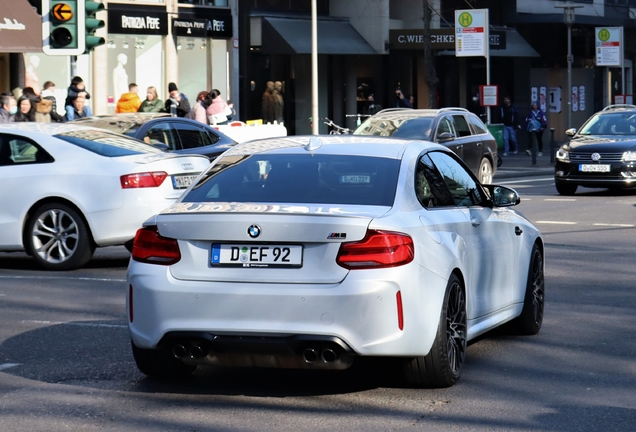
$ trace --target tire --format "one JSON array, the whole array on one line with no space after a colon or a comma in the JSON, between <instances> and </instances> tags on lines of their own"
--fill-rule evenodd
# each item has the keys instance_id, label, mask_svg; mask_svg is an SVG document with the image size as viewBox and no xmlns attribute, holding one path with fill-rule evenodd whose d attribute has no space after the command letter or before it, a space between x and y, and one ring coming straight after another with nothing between
<instances>
[{"instance_id":1,"label":"tire","mask_svg":"<svg viewBox=\"0 0 636 432\"><path fill-rule=\"evenodd\" d=\"M539 246L535 244L532 249L528 272L528 277L522 312L519 317L515 319L516 333L523 335L532 335L536 334L540 331L544 314L545 294L544 267L544 263L543 254Z\"/></svg>"},{"instance_id":2,"label":"tire","mask_svg":"<svg viewBox=\"0 0 636 432\"><path fill-rule=\"evenodd\" d=\"M33 212L28 221L25 230L24 239L26 251L37 261L38 265L48 270L67 270L79 268L86 264L91 258L95 248L87 226L80 214L68 205L57 203L51 203L40 206Z\"/></svg>"},{"instance_id":3,"label":"tire","mask_svg":"<svg viewBox=\"0 0 636 432\"><path fill-rule=\"evenodd\" d=\"M479 177L480 183L484 184L488 184L492 183L493 174L493 170L491 162L486 158L482 158L479 169Z\"/></svg>"},{"instance_id":4,"label":"tire","mask_svg":"<svg viewBox=\"0 0 636 432\"><path fill-rule=\"evenodd\" d=\"M131 340L132 353L138 369L144 374L150 377L159 378L181 378L189 376L196 370L197 366L184 364L182 361L176 358L169 351L158 349L145 349L137 347Z\"/></svg>"},{"instance_id":5,"label":"tire","mask_svg":"<svg viewBox=\"0 0 636 432\"><path fill-rule=\"evenodd\" d=\"M404 366L404 371L408 384L418 387L439 388L449 387L455 384L459 379L466 354L467 340L466 341L467 329L466 300L463 286L457 276L453 274L449 279L445 295L436 337L429 353L425 356L407 360Z\"/></svg>"},{"instance_id":6,"label":"tire","mask_svg":"<svg viewBox=\"0 0 636 432\"><path fill-rule=\"evenodd\" d=\"M578 187L578 185L574 184L567 184L556 182L555 185L556 189L559 194L564 195L570 196L575 194Z\"/></svg>"}]
</instances>

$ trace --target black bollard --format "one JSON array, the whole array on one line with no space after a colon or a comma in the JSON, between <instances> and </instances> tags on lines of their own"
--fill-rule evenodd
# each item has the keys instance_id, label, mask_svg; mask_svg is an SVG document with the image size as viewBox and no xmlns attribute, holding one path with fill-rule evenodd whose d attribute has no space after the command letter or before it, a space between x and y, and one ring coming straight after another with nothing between
<instances>
[{"instance_id":1,"label":"black bollard","mask_svg":"<svg viewBox=\"0 0 636 432\"><path fill-rule=\"evenodd\" d=\"M538 143L536 134L539 132L531 132L532 150L531 149L532 161L532 166L536 166L537 165L537 161Z\"/></svg>"},{"instance_id":2,"label":"black bollard","mask_svg":"<svg viewBox=\"0 0 636 432\"><path fill-rule=\"evenodd\" d=\"M555 163L555 147L554 136L555 128L550 128L551 137L550 140L550 163L553 164Z\"/></svg>"}]
</instances>

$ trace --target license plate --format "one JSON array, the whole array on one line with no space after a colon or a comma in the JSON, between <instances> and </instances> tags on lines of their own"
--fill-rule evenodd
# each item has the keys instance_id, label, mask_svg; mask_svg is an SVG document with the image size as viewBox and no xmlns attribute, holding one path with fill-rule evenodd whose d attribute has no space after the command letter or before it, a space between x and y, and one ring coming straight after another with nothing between
<instances>
[{"instance_id":1,"label":"license plate","mask_svg":"<svg viewBox=\"0 0 636 432\"><path fill-rule=\"evenodd\" d=\"M608 164L580 164L578 169L582 172L610 172L611 166Z\"/></svg>"},{"instance_id":2,"label":"license plate","mask_svg":"<svg viewBox=\"0 0 636 432\"><path fill-rule=\"evenodd\" d=\"M174 190L175 189L184 189L190 186L193 182L198 176L198 174L194 174L196 175L176 175L172 176L172 181Z\"/></svg>"},{"instance_id":3,"label":"license plate","mask_svg":"<svg viewBox=\"0 0 636 432\"><path fill-rule=\"evenodd\" d=\"M229 266L258 268L279 267L301 267L303 250L302 246L298 245L256 245L252 244L248 245L234 244L212 244L210 263L215 266Z\"/></svg>"}]
</instances>

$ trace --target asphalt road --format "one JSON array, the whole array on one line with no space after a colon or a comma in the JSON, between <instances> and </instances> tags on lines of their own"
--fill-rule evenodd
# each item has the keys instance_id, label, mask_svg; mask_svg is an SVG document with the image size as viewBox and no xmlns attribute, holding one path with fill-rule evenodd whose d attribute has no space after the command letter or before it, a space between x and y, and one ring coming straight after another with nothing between
<instances>
[{"instance_id":1,"label":"asphalt road","mask_svg":"<svg viewBox=\"0 0 636 432\"><path fill-rule=\"evenodd\" d=\"M591 190L566 198L556 195L550 176L497 181L514 186L524 197L518 208L543 231L546 242L546 313L543 328L537 336L519 337L497 329L469 345L467 362L458 385L444 390L407 389L396 377L389 362L365 362L343 372L318 372L274 370L200 370L190 379L176 383L149 380L137 371L130 353L124 308L126 287L125 276L128 254L123 248L101 249L85 269L58 274L37 270L29 258L21 254L0 254L0 431L310 431L369 430L440 431L636 431L636 344L634 340L636 297L634 246L636 239L636 192L618 193Z\"/></svg>"}]
</instances>

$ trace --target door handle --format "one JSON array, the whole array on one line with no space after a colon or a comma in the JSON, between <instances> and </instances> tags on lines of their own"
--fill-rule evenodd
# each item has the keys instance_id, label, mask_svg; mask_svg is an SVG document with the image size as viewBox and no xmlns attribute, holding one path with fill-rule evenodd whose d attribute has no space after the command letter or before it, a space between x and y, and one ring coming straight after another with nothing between
<instances>
[{"instance_id":1,"label":"door handle","mask_svg":"<svg viewBox=\"0 0 636 432\"><path fill-rule=\"evenodd\" d=\"M517 236L521 235L523 231L521 229L519 226L516 226L515 229L515 233Z\"/></svg>"},{"instance_id":2,"label":"door handle","mask_svg":"<svg viewBox=\"0 0 636 432\"><path fill-rule=\"evenodd\" d=\"M478 142L476 145L479 147L480 146L482 146L482 142Z\"/></svg>"},{"instance_id":3,"label":"door handle","mask_svg":"<svg viewBox=\"0 0 636 432\"><path fill-rule=\"evenodd\" d=\"M481 225L481 220L478 218L475 217L471 218L471 223L473 226L477 226Z\"/></svg>"}]
</instances>

